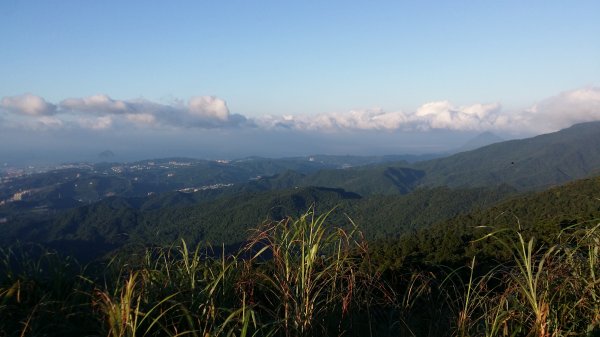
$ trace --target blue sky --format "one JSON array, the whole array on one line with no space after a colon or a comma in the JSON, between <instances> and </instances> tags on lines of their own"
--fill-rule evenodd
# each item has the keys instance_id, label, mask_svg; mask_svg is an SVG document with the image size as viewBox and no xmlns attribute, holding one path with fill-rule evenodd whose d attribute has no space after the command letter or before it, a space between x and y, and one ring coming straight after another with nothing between
<instances>
[{"instance_id":1,"label":"blue sky","mask_svg":"<svg viewBox=\"0 0 600 337\"><path fill-rule=\"evenodd\" d=\"M600 1L182 1L0 1L0 79L0 128L15 130L33 125L51 127L95 126L94 130L126 128L125 118L134 128L146 122L156 130L158 124L172 128L192 125L202 129L249 124L253 126L319 130L311 116L320 116L338 128L382 130L382 119L398 127L409 123L413 129L505 130L518 121L532 133L550 131L571 122L600 118L588 110L598 107L600 78ZM228 116L215 118L223 124L172 117L180 113L213 118L224 103ZM535 130L533 121L543 119L541 105L559 122ZM573 96L581 112L575 117L561 118L565 108L572 109ZM450 118L454 112L477 115L477 122ZM191 107L193 97L207 97L202 106ZM132 109L115 110L109 107L120 102ZM447 108L428 109L443 101ZM37 110L30 109L33 104L49 104ZM389 115L401 111L401 117Z\"/></svg>"}]
</instances>

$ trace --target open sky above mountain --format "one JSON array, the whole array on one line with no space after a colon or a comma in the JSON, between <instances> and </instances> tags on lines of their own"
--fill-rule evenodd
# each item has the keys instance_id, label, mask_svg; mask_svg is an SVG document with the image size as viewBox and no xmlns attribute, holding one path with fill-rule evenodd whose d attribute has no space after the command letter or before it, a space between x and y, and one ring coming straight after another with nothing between
<instances>
[{"instance_id":1,"label":"open sky above mountain","mask_svg":"<svg viewBox=\"0 0 600 337\"><path fill-rule=\"evenodd\" d=\"M3 43L0 59L0 156L8 162L35 158L65 160L88 159L107 148L131 158L177 155L212 157L236 157L248 155L284 156L315 153L362 154L442 152L458 147L478 133L489 131L510 138L555 131L579 122L600 120L600 4L596 1L506 1L494 3L450 2L353 1L259 2L236 1L218 2L181 1L176 3L48 1L0 1L0 37Z\"/></svg>"}]
</instances>

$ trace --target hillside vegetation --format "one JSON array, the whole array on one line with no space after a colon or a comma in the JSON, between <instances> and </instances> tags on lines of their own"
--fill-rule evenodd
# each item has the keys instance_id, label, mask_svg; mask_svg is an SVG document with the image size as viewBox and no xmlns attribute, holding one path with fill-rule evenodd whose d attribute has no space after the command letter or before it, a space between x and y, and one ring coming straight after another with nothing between
<instances>
[{"instance_id":1,"label":"hillside vegetation","mask_svg":"<svg viewBox=\"0 0 600 337\"><path fill-rule=\"evenodd\" d=\"M489 232L508 229L516 230L552 245L557 234L577 224L595 225L600 219L600 176L570 183L541 192L530 193L501 202L491 207L459 215L450 219L439 221L428 227L405 234L398 240L382 240L373 245L378 252L374 252L384 269L400 267L408 260L416 263L430 265L450 265L457 266L466 264L478 253L482 259L499 261L507 258L501 247L489 245L483 250L481 242L473 242Z\"/></svg>"},{"instance_id":2,"label":"hillside vegetation","mask_svg":"<svg viewBox=\"0 0 600 337\"><path fill-rule=\"evenodd\" d=\"M368 239L396 237L407 231L428 226L436 222L476 208L485 208L515 192L509 187L489 189L457 189L439 188L418 190L411 194L400 196L376 196L364 198L357 194L339 189L319 187L307 187L287 190L238 193L215 198L210 192L193 194L179 192L147 199L111 197L90 205L82 206L50 219L36 221L25 219L8 228L3 235L5 244L16 239L48 244L57 249L65 249L69 252L89 256L101 254L122 246L133 245L156 245L169 243L183 238L192 245L209 242L217 244L235 245L244 241L250 229L266 219L278 220L302 214L314 205L319 213L333 209L331 216L341 227L350 225L349 217L361 224Z\"/></svg>"},{"instance_id":3,"label":"hillside vegetation","mask_svg":"<svg viewBox=\"0 0 600 337\"><path fill-rule=\"evenodd\" d=\"M53 252L18 246L0 250L0 330L4 336L42 335L47 336L74 336L91 335L114 336L325 336L335 335L420 336L596 336L600 331L600 307L597 300L600 293L598 252L600 248L600 226L577 225L548 236L549 242L543 243L520 229L508 231L494 230L470 243L481 243L481 252L497 246L496 254L505 255L504 262L491 262L475 255L465 267L449 268L440 265L423 268L407 263L400 266L402 273L378 265L357 227L344 230L331 224L326 216L309 212L299 217L264 223L251 233L246 243L234 253L214 257L210 247L189 247L185 241L170 247L148 249L113 258L109 262L82 267L70 258L65 259Z\"/></svg>"}]
</instances>

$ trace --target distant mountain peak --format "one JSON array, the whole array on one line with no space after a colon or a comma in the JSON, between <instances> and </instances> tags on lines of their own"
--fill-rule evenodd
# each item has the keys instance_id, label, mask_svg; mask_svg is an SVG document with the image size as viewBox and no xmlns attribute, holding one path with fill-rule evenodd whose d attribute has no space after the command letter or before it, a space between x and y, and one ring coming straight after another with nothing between
<instances>
[{"instance_id":1,"label":"distant mountain peak","mask_svg":"<svg viewBox=\"0 0 600 337\"><path fill-rule=\"evenodd\" d=\"M110 150L107 150L100 152L98 155L99 158L103 159L107 159L115 157L115 153Z\"/></svg>"}]
</instances>

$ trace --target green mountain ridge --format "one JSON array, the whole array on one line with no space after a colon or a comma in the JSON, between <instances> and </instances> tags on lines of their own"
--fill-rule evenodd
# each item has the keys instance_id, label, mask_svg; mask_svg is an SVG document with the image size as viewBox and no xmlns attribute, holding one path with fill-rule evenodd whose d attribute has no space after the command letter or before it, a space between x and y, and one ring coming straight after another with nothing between
<instances>
[{"instance_id":1,"label":"green mountain ridge","mask_svg":"<svg viewBox=\"0 0 600 337\"><path fill-rule=\"evenodd\" d=\"M340 189L321 187L302 187L273 191L249 191L219 195L189 194L178 192L163 196L140 198L109 197L95 203L64 212L50 219L15 222L4 234L2 239L8 242L15 239L38 242L67 250L84 247L88 252L72 251L77 255L100 255L118 247L137 245L160 245L169 244L182 238L191 243L236 244L246 239L249 231L265 220L278 220L290 216L298 216L313 207L320 213L332 211L331 220L342 226L350 226L352 221L359 224L368 238L383 238L396 237L404 232L428 226L437 221L478 208L485 208L513 194L515 190L505 185L505 188L450 189L445 187L419 190L407 195L373 196L366 198L358 194ZM170 204L164 200L175 198L176 202ZM161 207L157 207L157 199L162 200Z\"/></svg>"},{"instance_id":2,"label":"green mountain ridge","mask_svg":"<svg viewBox=\"0 0 600 337\"><path fill-rule=\"evenodd\" d=\"M406 162L388 163L334 170L324 169L311 174L288 176L285 184L273 185L282 187L303 186L324 186L349 190L364 195L389 194L406 194L417 188L442 186L457 187L486 187L508 184L522 191L538 190L557 185L573 180L585 178L600 173L600 122L590 122L575 125L563 130L530 138L500 142L469 151L459 153L445 157L410 164Z\"/></svg>"},{"instance_id":3,"label":"green mountain ridge","mask_svg":"<svg viewBox=\"0 0 600 337\"><path fill-rule=\"evenodd\" d=\"M505 183L523 190L543 188L590 176L600 171L600 122L590 122L575 125L569 128L555 132L525 139L507 141L490 145L471 151L460 153L444 158L416 163L412 167L427 172L421 183L427 186L446 185L451 187L462 186L487 186L499 183Z\"/></svg>"}]
</instances>

